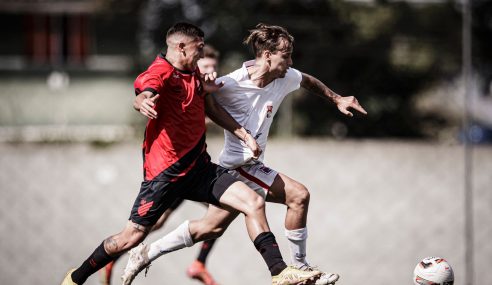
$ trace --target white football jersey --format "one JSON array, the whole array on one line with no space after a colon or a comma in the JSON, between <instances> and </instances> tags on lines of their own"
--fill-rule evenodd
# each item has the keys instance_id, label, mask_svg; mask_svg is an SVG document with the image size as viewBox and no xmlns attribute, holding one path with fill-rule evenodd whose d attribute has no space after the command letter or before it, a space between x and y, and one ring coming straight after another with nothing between
<instances>
[{"instance_id":1,"label":"white football jersey","mask_svg":"<svg viewBox=\"0 0 492 285\"><path fill-rule=\"evenodd\" d=\"M291 92L299 88L302 79L302 75L298 70L291 68L288 69L285 77L276 79L263 88L257 87L250 79L247 71L247 67L254 65L255 61L251 60L244 63L241 68L216 80L219 82L223 81L225 84L214 96L218 103L241 125L254 137L263 151L258 160L263 161L269 131L273 118L285 96ZM227 168L232 169L248 163L254 163L252 160L252 152L243 141L239 139L232 133L225 131L225 143L220 155L219 160L220 165Z\"/></svg>"}]
</instances>

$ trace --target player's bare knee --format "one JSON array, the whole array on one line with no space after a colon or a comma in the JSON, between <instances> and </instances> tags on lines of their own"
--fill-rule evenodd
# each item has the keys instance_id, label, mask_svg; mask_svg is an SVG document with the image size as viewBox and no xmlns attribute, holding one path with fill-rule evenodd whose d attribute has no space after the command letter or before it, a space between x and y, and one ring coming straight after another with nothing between
<instances>
[{"instance_id":1,"label":"player's bare knee","mask_svg":"<svg viewBox=\"0 0 492 285\"><path fill-rule=\"evenodd\" d=\"M139 233L135 234L126 227L123 231L115 235L109 237L104 240L103 245L106 252L111 256L117 256L126 251L139 244L146 236Z\"/></svg>"},{"instance_id":2,"label":"player's bare knee","mask_svg":"<svg viewBox=\"0 0 492 285\"><path fill-rule=\"evenodd\" d=\"M246 210L244 214L249 215L253 215L259 212L260 212L264 211L265 207L265 201L261 196L257 195L255 195L250 198L246 204Z\"/></svg>"},{"instance_id":3,"label":"player's bare knee","mask_svg":"<svg viewBox=\"0 0 492 285\"><path fill-rule=\"evenodd\" d=\"M143 241L147 234L148 234L149 228L132 222L130 222L125 228L121 234L121 240L121 244L122 250L127 250L132 248L136 246L142 241Z\"/></svg>"},{"instance_id":4,"label":"player's bare knee","mask_svg":"<svg viewBox=\"0 0 492 285\"><path fill-rule=\"evenodd\" d=\"M292 208L306 208L309 204L310 198L310 194L308 190L304 185L300 184L297 184L293 190L294 191L289 191L289 197L286 198L289 207Z\"/></svg>"}]
</instances>

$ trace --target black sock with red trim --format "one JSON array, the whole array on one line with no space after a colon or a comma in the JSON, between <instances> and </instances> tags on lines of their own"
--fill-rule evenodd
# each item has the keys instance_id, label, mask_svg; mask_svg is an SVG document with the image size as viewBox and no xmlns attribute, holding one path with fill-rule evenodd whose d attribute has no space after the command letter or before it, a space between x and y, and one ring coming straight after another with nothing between
<instances>
[{"instance_id":1,"label":"black sock with red trim","mask_svg":"<svg viewBox=\"0 0 492 285\"><path fill-rule=\"evenodd\" d=\"M255 237L254 244L256 248L261 254L265 261L270 271L272 276L278 275L282 271L288 266L284 262L277 243L274 235L270 232L264 232Z\"/></svg>"},{"instance_id":2,"label":"black sock with red trim","mask_svg":"<svg viewBox=\"0 0 492 285\"><path fill-rule=\"evenodd\" d=\"M203 241L199 255L198 254L197 260L204 264L205 264L207 258L216 240L217 239L211 239L213 240L209 240Z\"/></svg>"},{"instance_id":3,"label":"black sock with red trim","mask_svg":"<svg viewBox=\"0 0 492 285\"><path fill-rule=\"evenodd\" d=\"M79 285L83 284L87 279L91 275L96 272L117 257L112 257L107 254L104 248L104 242L95 249L95 250L89 257L86 261L83 262L81 266L74 271L71 276L73 282Z\"/></svg>"}]
</instances>

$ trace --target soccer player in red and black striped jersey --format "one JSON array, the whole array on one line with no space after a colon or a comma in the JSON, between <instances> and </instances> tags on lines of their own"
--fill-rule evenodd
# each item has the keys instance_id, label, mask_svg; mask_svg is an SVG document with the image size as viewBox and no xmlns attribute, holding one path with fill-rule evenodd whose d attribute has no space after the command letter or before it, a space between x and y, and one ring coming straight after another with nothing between
<instances>
[{"instance_id":1,"label":"soccer player in red and black striped jersey","mask_svg":"<svg viewBox=\"0 0 492 285\"><path fill-rule=\"evenodd\" d=\"M201 282L205 285L218 285L206 267L206 262L209 254L214 246L216 239L212 239L203 241L196 259L189 265L186 271L188 276ZM219 59L219 52L213 47L206 44L203 49L204 51L204 57L198 60L197 64L201 73L212 73L217 71ZM162 228L174 211L181 205L184 200L179 198L172 206L163 213L151 230L154 231ZM100 272L100 280L102 285L110 285L111 283L113 267L116 260L107 264ZM153 98L149 101L140 100L143 98L136 97L135 102L135 109L138 111L142 110L155 111L148 103L154 104L156 97L151 97ZM206 124L210 122L210 118L206 118ZM205 206L208 207L208 203L201 203Z\"/></svg>"},{"instance_id":2,"label":"soccer player in red and black striped jersey","mask_svg":"<svg viewBox=\"0 0 492 285\"><path fill-rule=\"evenodd\" d=\"M173 231L163 248L141 245L133 250L123 278L124 284L130 284L134 277L153 260L163 254L189 246L199 241L216 238L222 234L235 217L240 212L244 214L249 236L264 259L275 280L293 280L297 283L317 278L321 273L316 271L310 272L301 271L287 266L283 260L274 236L270 231L265 215L264 200L245 184L232 177L227 170L211 162L205 145L205 109L210 118L242 140L257 157L261 151L253 137L226 112L207 93L216 92L222 85L215 83L216 74L206 74L201 78L196 62L203 56L204 32L196 26L186 23L177 23L168 30L166 37L167 53L157 57L147 70L139 76L135 82L135 89L142 101L157 97L153 104L154 118L148 121L143 145L144 165L144 180L133 206L128 223L122 231L105 239L85 261L77 268L69 271L62 284L83 284L89 276L126 251L134 247L142 241L161 215L178 199L182 198L211 204L202 220L186 221ZM222 230L217 230L219 222ZM232 217L228 221L223 217Z\"/></svg>"}]
</instances>

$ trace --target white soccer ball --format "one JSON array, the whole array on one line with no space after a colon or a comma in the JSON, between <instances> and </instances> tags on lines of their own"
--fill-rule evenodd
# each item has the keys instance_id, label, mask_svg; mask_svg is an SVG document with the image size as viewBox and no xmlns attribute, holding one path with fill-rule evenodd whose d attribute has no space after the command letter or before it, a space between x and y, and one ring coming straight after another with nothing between
<instances>
[{"instance_id":1,"label":"white soccer ball","mask_svg":"<svg viewBox=\"0 0 492 285\"><path fill-rule=\"evenodd\" d=\"M453 269L445 259L438 257L427 257L417 264L417 266L415 267L413 279L415 285L454 285L454 276Z\"/></svg>"}]
</instances>

